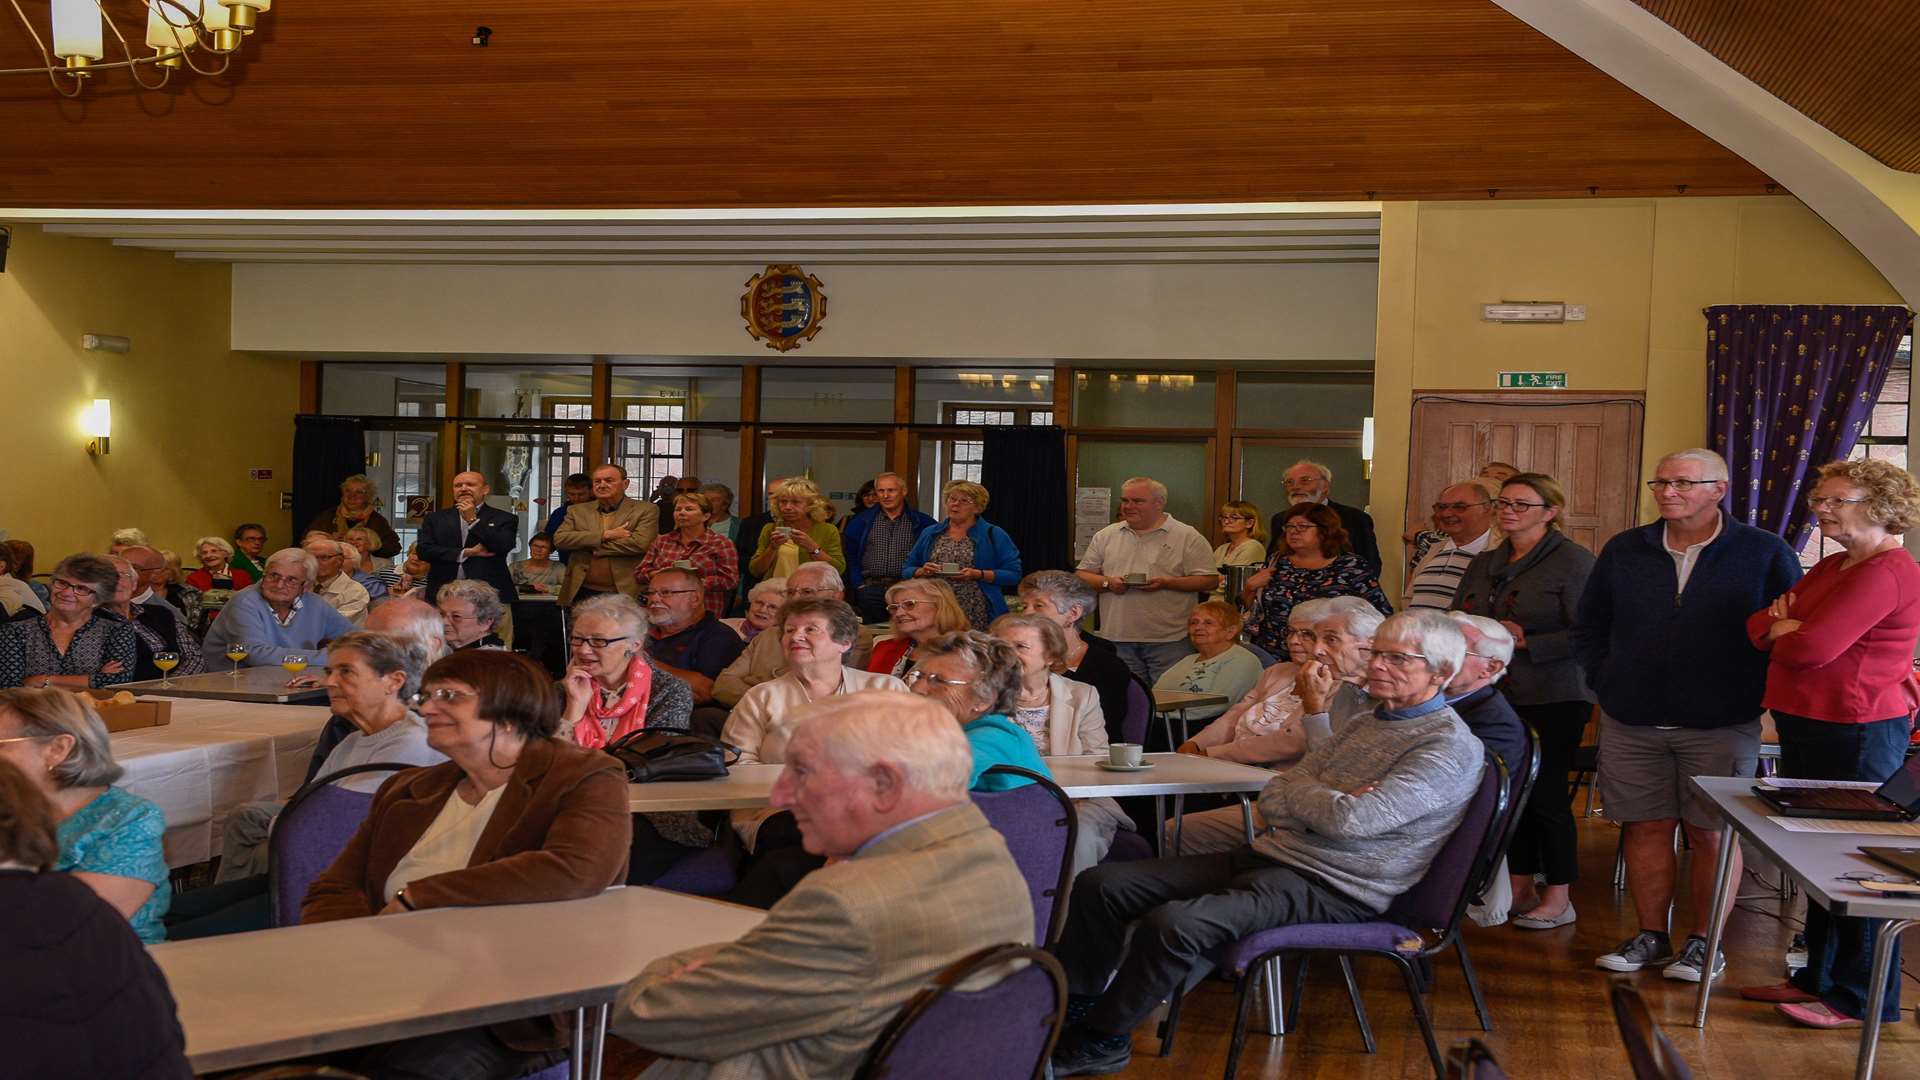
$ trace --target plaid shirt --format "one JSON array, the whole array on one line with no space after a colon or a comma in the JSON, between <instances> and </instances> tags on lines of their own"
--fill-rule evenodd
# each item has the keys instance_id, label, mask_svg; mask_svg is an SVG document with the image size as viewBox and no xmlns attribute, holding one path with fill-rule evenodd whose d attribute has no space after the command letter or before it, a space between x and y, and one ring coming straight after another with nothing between
<instances>
[{"instance_id":1,"label":"plaid shirt","mask_svg":"<svg viewBox=\"0 0 1920 1080\"><path fill-rule=\"evenodd\" d=\"M718 618L725 615L734 589L739 581L738 553L732 541L709 529L692 542L685 541L677 530L661 533L649 548L634 572L635 580L644 586L653 573L671 566L676 561L690 562L698 571L703 583L706 607Z\"/></svg>"}]
</instances>

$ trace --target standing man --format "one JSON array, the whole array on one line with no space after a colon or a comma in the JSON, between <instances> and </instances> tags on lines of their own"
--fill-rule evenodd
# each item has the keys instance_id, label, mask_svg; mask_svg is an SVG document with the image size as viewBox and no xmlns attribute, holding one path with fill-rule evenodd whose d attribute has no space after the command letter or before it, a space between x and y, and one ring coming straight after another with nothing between
<instances>
[{"instance_id":1,"label":"standing man","mask_svg":"<svg viewBox=\"0 0 1920 1080\"><path fill-rule=\"evenodd\" d=\"M477 579L493 586L505 603L517 596L507 560L517 543L518 515L486 504L490 488L483 475L472 470L457 474L453 480L454 506L425 515L418 537L418 554L430 567L424 599L433 604L441 584L454 579ZM505 618L495 632L508 639L510 624Z\"/></svg>"},{"instance_id":2,"label":"standing man","mask_svg":"<svg viewBox=\"0 0 1920 1080\"><path fill-rule=\"evenodd\" d=\"M659 513L652 503L626 497L627 473L618 464L603 464L591 472L592 500L569 507L564 521L554 533L555 546L568 554L568 566L558 602L566 606L593 595L621 592L639 601L640 589L633 571L658 534Z\"/></svg>"},{"instance_id":3,"label":"standing man","mask_svg":"<svg viewBox=\"0 0 1920 1080\"><path fill-rule=\"evenodd\" d=\"M567 512L570 507L593 499L591 480L587 473L574 473L567 476L563 484L563 503L551 512L542 531L551 536L556 532L564 521Z\"/></svg>"},{"instance_id":4,"label":"standing man","mask_svg":"<svg viewBox=\"0 0 1920 1080\"><path fill-rule=\"evenodd\" d=\"M1326 505L1338 515L1356 554L1376 577L1381 573L1382 564L1373 521L1364 509L1331 501L1330 493L1333 482L1332 470L1321 464L1303 459L1283 473L1283 482L1291 504L1312 502ZM1284 511L1276 513L1271 520L1270 535L1277 538L1283 535L1281 528Z\"/></svg>"},{"instance_id":5,"label":"standing man","mask_svg":"<svg viewBox=\"0 0 1920 1080\"><path fill-rule=\"evenodd\" d=\"M268 535L262 524L247 522L237 526L232 537L235 551L229 566L246 571L254 581L258 582L264 573L264 553Z\"/></svg>"},{"instance_id":6,"label":"standing man","mask_svg":"<svg viewBox=\"0 0 1920 1080\"><path fill-rule=\"evenodd\" d=\"M320 535L311 535L301 547L316 560L318 572L312 591L337 611L357 628L363 622L371 601L367 590L346 573L343 546L340 542Z\"/></svg>"},{"instance_id":7,"label":"standing man","mask_svg":"<svg viewBox=\"0 0 1920 1080\"><path fill-rule=\"evenodd\" d=\"M1620 533L1607 542L1587 580L1572 632L1574 651L1601 708L1599 776L1606 813L1623 824L1627 884L1638 913L1640 932L1595 962L1603 969L1625 972L1662 964L1667 978L1698 982L1708 968L1704 939L1710 922L1719 833L1715 816L1689 790L1689 776L1753 776L1757 760L1767 659L1746 637L1746 618L1786 591L1802 574L1796 556L1780 536L1730 520L1720 509L1729 473L1724 459L1708 449L1687 449L1663 457L1650 483L1661 521ZM1674 832L1683 823L1693 848L1690 867L1693 931L1677 959L1668 939L1675 882ZM1710 978L1724 970L1724 956L1713 958ZM1737 847L1730 868L1737 881L1742 867Z\"/></svg>"},{"instance_id":8,"label":"standing man","mask_svg":"<svg viewBox=\"0 0 1920 1080\"><path fill-rule=\"evenodd\" d=\"M1474 556L1485 550L1490 539L1492 493L1476 481L1464 481L1445 488L1432 506L1434 522L1445 538L1431 547L1410 574L1403 600L1403 609L1426 608L1445 611L1451 608L1458 586Z\"/></svg>"},{"instance_id":9,"label":"standing man","mask_svg":"<svg viewBox=\"0 0 1920 1080\"><path fill-rule=\"evenodd\" d=\"M1147 476L1128 479L1121 487L1120 521L1102 528L1093 538L1075 573L1101 593L1099 628L1131 670L1151 685L1173 664L1194 650L1187 636L1187 619L1203 594L1208 594L1220 583L1211 546L1200 533L1165 512L1166 487Z\"/></svg>"},{"instance_id":10,"label":"standing man","mask_svg":"<svg viewBox=\"0 0 1920 1080\"><path fill-rule=\"evenodd\" d=\"M843 546L848 568L847 581L853 590L852 604L868 624L888 621L884 598L887 588L900 581L907 557L921 531L936 525L934 518L907 506L905 482L897 473L883 472L873 479L875 504L855 515L843 531Z\"/></svg>"}]
</instances>

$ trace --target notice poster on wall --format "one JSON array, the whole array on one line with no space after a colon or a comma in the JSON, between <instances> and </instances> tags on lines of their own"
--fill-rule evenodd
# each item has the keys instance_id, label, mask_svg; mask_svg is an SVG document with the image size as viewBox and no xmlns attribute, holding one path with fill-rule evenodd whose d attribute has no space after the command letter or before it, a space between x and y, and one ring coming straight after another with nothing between
<instances>
[{"instance_id":1,"label":"notice poster on wall","mask_svg":"<svg viewBox=\"0 0 1920 1080\"><path fill-rule=\"evenodd\" d=\"M1075 501L1075 529L1074 552L1076 560L1084 555L1095 533L1112 522L1111 487L1082 487L1077 489Z\"/></svg>"}]
</instances>

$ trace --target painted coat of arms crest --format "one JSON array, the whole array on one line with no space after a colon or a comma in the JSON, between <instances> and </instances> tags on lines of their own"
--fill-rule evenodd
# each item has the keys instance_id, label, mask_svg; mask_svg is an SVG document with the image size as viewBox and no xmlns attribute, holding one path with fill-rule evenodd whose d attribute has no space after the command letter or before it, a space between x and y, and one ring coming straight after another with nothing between
<instances>
[{"instance_id":1,"label":"painted coat of arms crest","mask_svg":"<svg viewBox=\"0 0 1920 1080\"><path fill-rule=\"evenodd\" d=\"M751 336L777 351L789 351L812 339L819 332L827 310L827 299L818 278L791 264L775 264L748 280L741 302L741 313Z\"/></svg>"}]
</instances>

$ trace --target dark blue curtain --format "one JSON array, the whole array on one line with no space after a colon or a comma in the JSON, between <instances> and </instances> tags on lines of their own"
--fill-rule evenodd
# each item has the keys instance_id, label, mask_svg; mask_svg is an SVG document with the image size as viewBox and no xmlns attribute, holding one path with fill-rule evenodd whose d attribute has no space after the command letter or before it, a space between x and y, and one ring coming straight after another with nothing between
<instances>
[{"instance_id":1,"label":"dark blue curtain","mask_svg":"<svg viewBox=\"0 0 1920 1080\"><path fill-rule=\"evenodd\" d=\"M288 534L292 545L298 545L300 534L315 517L337 504L339 497L338 484L347 477L364 472L366 467L365 424L358 419L324 416L297 416L294 441L292 490L293 494L292 526Z\"/></svg>"},{"instance_id":2,"label":"dark blue curtain","mask_svg":"<svg viewBox=\"0 0 1920 1080\"><path fill-rule=\"evenodd\" d=\"M983 428L982 484L989 492L989 507L984 517L1007 532L1020 552L1024 571L1072 568L1070 542L1072 533L1066 471L1065 430L1056 426Z\"/></svg>"},{"instance_id":3,"label":"dark blue curtain","mask_svg":"<svg viewBox=\"0 0 1920 1080\"><path fill-rule=\"evenodd\" d=\"M1777 533L1798 550L1808 538L1812 517L1804 502L1808 479L1821 465L1845 458L1853 449L1887 377L1895 352L1911 325L1912 312L1899 306L1732 305L1707 308L1708 425L1713 448L1729 460L1729 512L1735 519Z\"/></svg>"}]
</instances>

